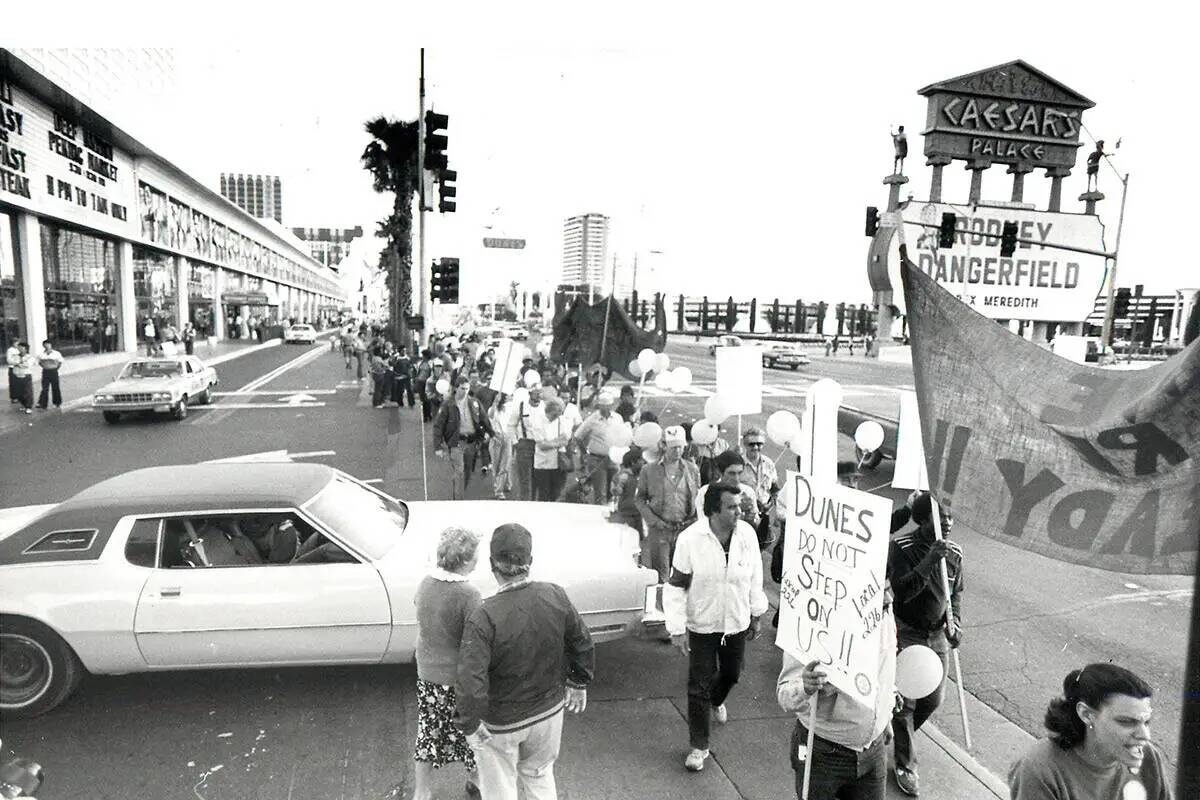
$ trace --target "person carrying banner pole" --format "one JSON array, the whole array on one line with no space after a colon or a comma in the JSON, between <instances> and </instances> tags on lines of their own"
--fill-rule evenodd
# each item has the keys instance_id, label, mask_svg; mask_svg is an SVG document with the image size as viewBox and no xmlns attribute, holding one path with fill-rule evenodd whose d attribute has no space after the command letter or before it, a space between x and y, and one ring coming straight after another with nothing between
<instances>
[{"instance_id":1,"label":"person carrying banner pole","mask_svg":"<svg viewBox=\"0 0 1200 800\"><path fill-rule=\"evenodd\" d=\"M965 690L963 686L959 653L957 647L951 649L951 657L954 669L965 743L968 750L972 748L972 743L965 699ZM944 539L941 525L941 514L939 505L933 500L933 520L935 537L939 540ZM943 590L949 598L950 586L945 557L940 560L939 567ZM952 630L953 623L951 606L947 604L945 623L947 631Z\"/></svg>"}]
</instances>

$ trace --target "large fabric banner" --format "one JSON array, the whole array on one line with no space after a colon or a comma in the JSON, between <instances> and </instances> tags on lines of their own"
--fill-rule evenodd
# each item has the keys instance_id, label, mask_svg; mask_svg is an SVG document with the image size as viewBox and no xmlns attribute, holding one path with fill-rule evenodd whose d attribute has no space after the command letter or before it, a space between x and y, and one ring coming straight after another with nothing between
<instances>
[{"instance_id":1,"label":"large fabric banner","mask_svg":"<svg viewBox=\"0 0 1200 800\"><path fill-rule=\"evenodd\" d=\"M1113 370L1072 363L1020 337L971 309L909 263L902 271L930 489L971 530L1056 559L1130 573L1194 573L1200 537L1200 340L1166 362L1141 370Z\"/></svg>"}]
</instances>

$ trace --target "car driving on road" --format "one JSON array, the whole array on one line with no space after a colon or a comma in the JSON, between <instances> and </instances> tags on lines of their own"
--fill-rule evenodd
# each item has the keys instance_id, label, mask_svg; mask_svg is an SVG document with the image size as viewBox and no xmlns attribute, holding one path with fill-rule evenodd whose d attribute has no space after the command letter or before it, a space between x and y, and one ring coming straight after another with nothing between
<instances>
[{"instance_id":1,"label":"car driving on road","mask_svg":"<svg viewBox=\"0 0 1200 800\"><path fill-rule=\"evenodd\" d=\"M311 344L316 341L317 333L313 326L306 324L296 324L288 327L284 333L284 343L302 343Z\"/></svg>"},{"instance_id":2,"label":"car driving on road","mask_svg":"<svg viewBox=\"0 0 1200 800\"><path fill-rule=\"evenodd\" d=\"M115 380L93 394L92 407L101 411L106 422L117 423L123 414L148 412L169 413L178 421L187 418L189 405L204 405L211 401L213 391L219 381L216 371L194 356L137 359L126 364Z\"/></svg>"},{"instance_id":3,"label":"car driving on road","mask_svg":"<svg viewBox=\"0 0 1200 800\"><path fill-rule=\"evenodd\" d=\"M743 346L743 340L738 336L725 335L717 338L716 342L709 346L709 356L715 356L718 348L727 347L738 347Z\"/></svg>"},{"instance_id":4,"label":"car driving on road","mask_svg":"<svg viewBox=\"0 0 1200 800\"><path fill-rule=\"evenodd\" d=\"M809 365L812 361L799 345L785 342L768 343L763 349L762 360L764 367L789 367L794 371L800 367Z\"/></svg>"}]
</instances>

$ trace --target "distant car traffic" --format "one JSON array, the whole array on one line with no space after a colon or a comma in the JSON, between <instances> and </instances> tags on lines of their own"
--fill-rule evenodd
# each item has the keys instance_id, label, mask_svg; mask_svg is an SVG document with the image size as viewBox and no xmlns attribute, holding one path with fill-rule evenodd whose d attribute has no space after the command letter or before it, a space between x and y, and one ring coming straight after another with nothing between
<instances>
[{"instance_id":1,"label":"distant car traffic","mask_svg":"<svg viewBox=\"0 0 1200 800\"><path fill-rule=\"evenodd\" d=\"M284 343L304 343L311 344L315 342L317 337L317 332L313 326L306 324L296 324L288 327L284 333Z\"/></svg>"},{"instance_id":2,"label":"distant car traffic","mask_svg":"<svg viewBox=\"0 0 1200 800\"><path fill-rule=\"evenodd\" d=\"M738 347L743 346L743 340L736 336L726 335L718 337L715 343L709 346L709 356L715 356L718 348L725 347Z\"/></svg>"},{"instance_id":3,"label":"distant car traffic","mask_svg":"<svg viewBox=\"0 0 1200 800\"><path fill-rule=\"evenodd\" d=\"M764 367L789 367L794 371L800 367L809 365L812 361L799 345L782 342L769 343L763 350L762 359Z\"/></svg>"},{"instance_id":4,"label":"distant car traffic","mask_svg":"<svg viewBox=\"0 0 1200 800\"><path fill-rule=\"evenodd\" d=\"M189 405L204 405L211 402L212 393L219 381L216 370L205 365L196 356L179 356L171 358L152 358L138 359L127 363L115 380L95 392L92 399L93 408L101 411L105 421L111 424L118 422L122 414L145 412L170 413L177 421L187 418Z\"/></svg>"},{"instance_id":5,"label":"distant car traffic","mask_svg":"<svg viewBox=\"0 0 1200 800\"><path fill-rule=\"evenodd\" d=\"M450 521L481 533L480 553L487 554L489 533L499 521L521 523L533 533L533 579L553 581L566 588L596 642L620 638L642 617L646 588L658 580L654 572L635 564L639 536L630 526L608 522L608 506L482 501L405 503L326 465L291 463L221 463L144 468L103 481L58 504L0 509L0 715L34 716L63 703L86 673L115 674L168 670L412 662L417 641L416 588L434 565L439 534ZM469 578L487 596L498 590L485 556Z\"/></svg>"}]
</instances>

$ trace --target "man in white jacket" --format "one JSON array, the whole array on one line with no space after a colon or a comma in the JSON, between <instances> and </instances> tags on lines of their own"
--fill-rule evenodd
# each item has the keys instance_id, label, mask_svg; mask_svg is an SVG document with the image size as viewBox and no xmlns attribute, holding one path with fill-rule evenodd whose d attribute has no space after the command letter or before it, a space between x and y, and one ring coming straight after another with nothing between
<instances>
[{"instance_id":1,"label":"man in white jacket","mask_svg":"<svg viewBox=\"0 0 1200 800\"><path fill-rule=\"evenodd\" d=\"M762 562L756 532L740 518L739 488L716 483L707 489L703 502L704 516L678 534L669 582L664 591L666 626L674 645L689 656L688 717L690 748L684 764L689 771L700 771L708 757L711 719L723 724L727 719L725 700L743 670L745 643L759 635L761 617L769 608L763 588Z\"/></svg>"}]
</instances>

